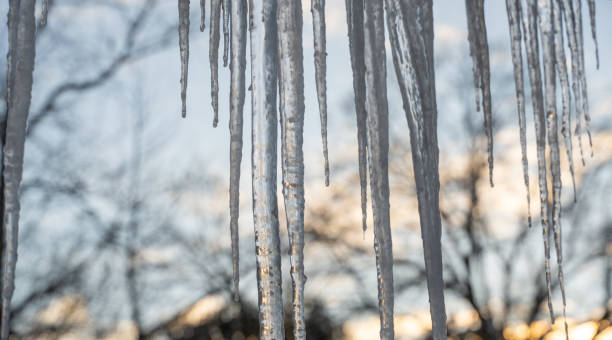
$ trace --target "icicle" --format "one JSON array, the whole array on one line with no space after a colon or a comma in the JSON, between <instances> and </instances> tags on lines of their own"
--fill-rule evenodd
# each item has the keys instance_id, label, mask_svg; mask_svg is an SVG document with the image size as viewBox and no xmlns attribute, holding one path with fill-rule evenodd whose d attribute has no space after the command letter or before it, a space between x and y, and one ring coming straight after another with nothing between
<instances>
[{"instance_id":1,"label":"icicle","mask_svg":"<svg viewBox=\"0 0 612 340\"><path fill-rule=\"evenodd\" d=\"M569 79L563 39L563 23L561 10L559 1L552 1L553 9L553 26L556 62L560 81L559 82L562 88L562 103L563 107L562 126L561 130L564 138L567 156L568 156L569 168L572 180L574 199L576 203L576 188L572 150L571 129L571 115L570 100L571 102ZM558 276L561 289L563 308L563 313L566 339L569 340L569 335L566 314L566 298L563 269L562 264L563 262L562 251L560 210L559 211L558 226L558 239L555 240L557 245ZM559 202L559 209L561 208L561 202Z\"/></svg>"},{"instance_id":2,"label":"icicle","mask_svg":"<svg viewBox=\"0 0 612 340\"><path fill-rule=\"evenodd\" d=\"M528 0L526 8L527 17L523 20L525 36L524 36L527 54L528 67L531 86L532 100L536 133L537 155L538 170L540 197L540 214L544 240L546 281L548 293L548 305L551 319L554 323L554 316L551 298L552 292L550 268L550 250L548 238L548 196L545 148L546 150L546 114L544 111L544 106L542 88L542 81L540 71L537 19L537 0Z\"/></svg>"},{"instance_id":3,"label":"icicle","mask_svg":"<svg viewBox=\"0 0 612 340\"><path fill-rule=\"evenodd\" d=\"M432 322L433 340L446 340L446 318L444 296L444 284L442 271L441 224L439 209L439 186L437 130L437 109L436 104L433 47L433 16L431 0L386 0L388 26L395 68L402 95L403 102L410 133L415 181L416 185L428 289Z\"/></svg>"},{"instance_id":4,"label":"icicle","mask_svg":"<svg viewBox=\"0 0 612 340\"><path fill-rule=\"evenodd\" d=\"M190 0L178 0L179 22L179 42L181 62L181 89L182 111L182 117L186 118L186 96L188 72L189 50L189 10Z\"/></svg>"},{"instance_id":5,"label":"icicle","mask_svg":"<svg viewBox=\"0 0 612 340\"><path fill-rule=\"evenodd\" d=\"M581 107L584 120L584 128L587 134L589 141L589 145L591 149L591 157L593 156L592 147L592 138L590 130L590 116L589 111L586 78L586 74L584 64L584 49L582 25L582 6L580 0L574 0L574 10L575 12L574 17L576 21L576 34L578 54L578 66L579 86L581 91L582 107Z\"/></svg>"},{"instance_id":6,"label":"icicle","mask_svg":"<svg viewBox=\"0 0 612 340\"><path fill-rule=\"evenodd\" d=\"M570 51L572 79L572 92L574 95L574 110L576 113L576 134L578 137L578 147L580 151L580 158L582 161L582 165L585 165L584 158L584 153L582 147L582 137L581 132L582 128L581 119L580 92L578 88L579 79L578 74L578 44L576 36L576 22L574 18L574 12L572 0L561 0L562 2L561 11L565 20L565 27L567 34L567 40ZM571 129L571 125L567 127Z\"/></svg>"},{"instance_id":7,"label":"icicle","mask_svg":"<svg viewBox=\"0 0 612 340\"><path fill-rule=\"evenodd\" d=\"M306 324L304 310L304 286L306 279L304 273L304 160L302 148L303 142L304 107L304 85L302 39L302 16L301 1L289 0L280 0L278 16L279 36L279 80L280 107L281 119L282 161L283 192L290 248L291 270L293 297L293 307L294 339L306 340Z\"/></svg>"},{"instance_id":8,"label":"icicle","mask_svg":"<svg viewBox=\"0 0 612 340\"><path fill-rule=\"evenodd\" d=\"M249 1L251 61L252 113L252 157L253 213L255 234L260 328L260 340L280 340L284 339L283 321L282 285L279 229L276 187L277 115L276 109L277 93L277 2L273 0Z\"/></svg>"},{"instance_id":9,"label":"icicle","mask_svg":"<svg viewBox=\"0 0 612 340\"><path fill-rule=\"evenodd\" d=\"M518 116L520 134L520 138L524 183L526 191L526 195L528 219L528 225L531 229L532 223L530 204L529 175L528 166L526 132L525 98L524 94L523 65L521 45L522 34L521 33L521 22L522 12L520 0L506 0L506 4L511 42L512 60L513 64Z\"/></svg>"},{"instance_id":10,"label":"icicle","mask_svg":"<svg viewBox=\"0 0 612 340\"><path fill-rule=\"evenodd\" d=\"M9 52L7 59L7 102L8 108L5 141L3 153L3 170L2 174L3 186L3 213L1 277L0 338L3 340L8 339L10 328L10 304L14 289L14 284L17 255L20 202L19 197L19 189L22 177L26 125L30 107L35 53L35 0L9 0L8 28Z\"/></svg>"},{"instance_id":11,"label":"icicle","mask_svg":"<svg viewBox=\"0 0 612 340\"><path fill-rule=\"evenodd\" d=\"M42 27L46 26L47 22L48 12L48 0L42 0L41 17L40 22L40 26Z\"/></svg>"},{"instance_id":12,"label":"icicle","mask_svg":"<svg viewBox=\"0 0 612 340\"><path fill-rule=\"evenodd\" d=\"M203 32L205 28L205 15L206 11L205 10L206 0L200 0L201 16L200 31Z\"/></svg>"},{"instance_id":13,"label":"icicle","mask_svg":"<svg viewBox=\"0 0 612 340\"><path fill-rule=\"evenodd\" d=\"M561 217L561 191L562 189L560 159L560 151L558 139L558 122L556 104L556 72L557 68L555 56L555 36L553 20L553 7L552 0L539 2L539 22L541 30L541 39L543 47L543 56L545 87L546 109L550 164L551 168L553 201L552 206L552 229L554 237L558 268L558 275L560 288L564 302L563 305L563 313L565 323L565 311L566 307L565 300L565 288L563 278L562 251L560 223Z\"/></svg>"},{"instance_id":14,"label":"icicle","mask_svg":"<svg viewBox=\"0 0 612 340\"><path fill-rule=\"evenodd\" d=\"M329 187L329 165L328 154L327 131L327 107L326 84L326 39L325 16L325 0L311 0L311 10L313 18L315 71L317 94L318 98L321 124L321 130L324 158L325 180L325 185Z\"/></svg>"},{"instance_id":15,"label":"icicle","mask_svg":"<svg viewBox=\"0 0 612 340\"><path fill-rule=\"evenodd\" d=\"M361 195L362 223L364 234L367 229L367 146L366 123L367 116L365 109L365 68L363 50L364 52L363 18L364 0L346 0L348 33L353 79L355 110L357 121L357 130L359 171Z\"/></svg>"},{"instance_id":16,"label":"icicle","mask_svg":"<svg viewBox=\"0 0 612 340\"><path fill-rule=\"evenodd\" d=\"M575 133L578 138L578 143L582 164L585 165L584 155L582 141L582 126L581 122L582 118L581 93L579 89L580 80L579 75L579 61L578 44L576 24L574 9L573 0L562 0L562 11L564 15L566 24L566 30L568 38L568 44L570 48L572 81L572 91L574 95L574 107L576 115L576 124Z\"/></svg>"},{"instance_id":17,"label":"icicle","mask_svg":"<svg viewBox=\"0 0 612 340\"><path fill-rule=\"evenodd\" d=\"M552 229L554 236L558 262L560 258L561 249L559 229L561 202L560 198L562 185L560 174L560 155L558 139L558 121L556 109L556 81L555 46L554 42L552 6L551 0L538 2L539 15L538 16L541 32L544 78L545 82L545 104L550 163L551 168L553 204L552 205ZM562 276L562 267L559 262L559 275ZM565 291L562 285L560 290Z\"/></svg>"},{"instance_id":18,"label":"icicle","mask_svg":"<svg viewBox=\"0 0 612 340\"><path fill-rule=\"evenodd\" d=\"M222 0L223 20L223 27L224 45L223 64L224 68L228 66L228 57L230 44L231 34L231 0Z\"/></svg>"},{"instance_id":19,"label":"icicle","mask_svg":"<svg viewBox=\"0 0 612 340\"><path fill-rule=\"evenodd\" d=\"M219 89L218 82L218 52L220 41L220 32L221 2L225 0L211 0L210 27L209 55L211 74L211 94L213 111L214 111L213 127L217 127L218 123L218 93Z\"/></svg>"},{"instance_id":20,"label":"icicle","mask_svg":"<svg viewBox=\"0 0 612 340\"><path fill-rule=\"evenodd\" d=\"M240 170L242 157L243 135L243 111L245 99L245 80L246 54L247 4L246 0L232 0L231 11L232 36L231 37L231 60L230 64L231 74L230 101L230 118L229 122L230 138L230 225L232 249L234 292L234 298L237 302L239 298L239 227L238 223L239 211L239 202Z\"/></svg>"},{"instance_id":21,"label":"icicle","mask_svg":"<svg viewBox=\"0 0 612 340\"><path fill-rule=\"evenodd\" d=\"M487 143L489 170L489 179L491 187L493 187L493 134L490 83L489 52L484 14L484 0L466 0L466 6L468 30L468 38L470 45L470 53L472 57L477 108L479 111L479 101L478 90L482 95L482 102L484 118L484 126L487 139Z\"/></svg>"},{"instance_id":22,"label":"icicle","mask_svg":"<svg viewBox=\"0 0 612 340\"><path fill-rule=\"evenodd\" d=\"M386 80L386 63L383 0L369 0L364 2L365 69L367 128L369 166L375 241L374 245L377 265L379 308L381 329L380 334L381 339L394 339L393 312L394 306L393 281L393 265L392 242L390 226L388 166L388 140L389 136L388 127L388 110Z\"/></svg>"},{"instance_id":23,"label":"icicle","mask_svg":"<svg viewBox=\"0 0 612 340\"><path fill-rule=\"evenodd\" d=\"M599 69L599 53L597 37L596 30L596 12L595 1L593 0L588 0L588 4L590 17L591 31L593 40L595 47L596 64L596 68Z\"/></svg>"},{"instance_id":24,"label":"icicle","mask_svg":"<svg viewBox=\"0 0 612 340\"><path fill-rule=\"evenodd\" d=\"M564 138L566 151L568 159L570 173L572 180L574 199L576 202L576 188L574 170L574 165L572 152L571 127L571 102L569 78L567 70L567 64L564 47L562 27L562 16L559 2L556 0L553 3L553 24L555 55L555 62L559 76L559 82L561 86L562 104L563 110L561 131Z\"/></svg>"}]
</instances>

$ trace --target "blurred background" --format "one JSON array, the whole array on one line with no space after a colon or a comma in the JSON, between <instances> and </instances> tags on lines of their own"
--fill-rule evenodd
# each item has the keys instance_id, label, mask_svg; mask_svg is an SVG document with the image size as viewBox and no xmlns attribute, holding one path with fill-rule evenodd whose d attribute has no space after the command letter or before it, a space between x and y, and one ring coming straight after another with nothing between
<instances>
[{"instance_id":1,"label":"blurred background","mask_svg":"<svg viewBox=\"0 0 612 340\"><path fill-rule=\"evenodd\" d=\"M26 148L16 289L12 309L14 339L257 339L258 325L250 177L250 99L247 93L241 185L241 303L231 302L231 264L228 199L229 159L228 105L229 69L220 68L220 125L213 130L208 55L208 30L199 33L199 2L192 1L192 14L187 119L180 119L179 57L176 0L51 0L48 25L38 31L35 82ZM542 233L540 228L534 134L530 102L527 106L533 226L528 229L507 22L503 0L485 3L491 54L495 134L495 188L489 188L481 112L476 112L463 1L435 0L434 7L437 91L439 118L442 235L449 334L452 339L564 339L562 317L551 326L547 311ZM379 330L372 221L364 234L361 227L355 115L343 0L327 2L330 187L324 186L319 120L315 94L310 1L303 1L306 108L305 136L306 180L306 297L309 339L376 339ZM584 9L585 55L592 118L593 158L585 140L586 165L581 165L576 138L574 144L577 189L575 201L563 151L563 237L568 319L571 339L612 339L612 88L611 1L596 1L601 67L595 70L594 44L590 38L588 12ZM390 57L388 75L391 131L390 167L392 224L395 262L396 329L397 339L428 339L431 328L407 126ZM0 112L5 112L6 66L0 67ZM7 53L6 15L0 24L0 56ZM561 316L562 304L557 281L553 281L555 316ZM290 302L289 263L284 255L285 301ZM282 203L279 199L283 254L288 248ZM290 315L286 319L287 338L292 338ZM1 2L0 13L7 13L7 2Z\"/></svg>"}]
</instances>

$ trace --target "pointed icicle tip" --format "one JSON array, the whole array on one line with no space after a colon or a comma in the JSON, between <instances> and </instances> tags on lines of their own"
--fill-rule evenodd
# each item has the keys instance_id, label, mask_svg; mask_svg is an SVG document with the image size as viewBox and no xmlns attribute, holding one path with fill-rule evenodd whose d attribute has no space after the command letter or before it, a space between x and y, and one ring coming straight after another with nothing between
<instances>
[{"instance_id":1,"label":"pointed icicle tip","mask_svg":"<svg viewBox=\"0 0 612 340\"><path fill-rule=\"evenodd\" d=\"M382 0L373 1L368 0L364 2L364 51L364 59L367 70L366 74L365 89L367 121L368 159L370 179L370 186L373 217L374 243L378 283L378 301L380 320L380 339L385 340L394 339L394 301L392 238L390 226L388 161L389 143L389 117L387 95L387 88L384 9Z\"/></svg>"},{"instance_id":2,"label":"pointed icicle tip","mask_svg":"<svg viewBox=\"0 0 612 340\"><path fill-rule=\"evenodd\" d=\"M6 133L2 153L4 168L2 172L3 186L3 212L1 261L0 268L1 272L0 334L0 339L8 339L11 327L10 312L11 301L15 286L15 272L18 253L18 239L20 198L19 193L23 170L24 148L26 137L26 130L28 115L30 111L35 55L36 24L35 17L35 0L9 1L8 26L7 89Z\"/></svg>"},{"instance_id":3,"label":"pointed icicle tip","mask_svg":"<svg viewBox=\"0 0 612 340\"><path fill-rule=\"evenodd\" d=\"M363 0L346 0L346 11L349 42L349 46L353 80L355 113L357 126L358 155L362 218L362 228L364 232L364 240L367 227L367 147L366 124L365 99L365 68L363 50L364 52L364 36L363 27L364 21Z\"/></svg>"},{"instance_id":4,"label":"pointed icicle tip","mask_svg":"<svg viewBox=\"0 0 612 340\"><path fill-rule=\"evenodd\" d=\"M542 77L538 42L540 38L544 39L547 35L539 33L538 26L538 1L532 0L527 2L526 9L526 19L523 20L524 28L524 42L526 47L529 75L531 87L532 99L534 118L534 125L536 133L538 179L540 194L540 214L545 254L545 266L548 306L550 315L552 320L554 315L551 298L552 291L550 263L550 251L549 240L550 234L548 218L549 217L548 202L549 198L547 184L546 147L546 116L542 86ZM543 42L543 49L547 49L547 44ZM546 77L547 80L550 85L550 77ZM543 63L548 67L546 62Z\"/></svg>"},{"instance_id":5,"label":"pointed icicle tip","mask_svg":"<svg viewBox=\"0 0 612 340\"><path fill-rule=\"evenodd\" d=\"M414 167L414 177L416 184L423 246L427 251L425 257L425 268L430 305L432 325L432 337L436 340L445 340L447 336L443 275L442 270L441 222L439 206L439 197L437 189L440 185L438 172L437 113L434 82L435 78L433 44L434 39L433 20L433 1L415 1L389 0L387 8L387 21L397 80L401 89L403 105L411 135L412 158Z\"/></svg>"},{"instance_id":6,"label":"pointed icicle tip","mask_svg":"<svg viewBox=\"0 0 612 340\"><path fill-rule=\"evenodd\" d=\"M311 11L313 19L314 50L315 72L316 86L321 124L321 131L324 160L325 182L325 186L329 187L329 161L328 152L327 129L327 104L326 81L326 30L325 7L325 0L311 0Z\"/></svg>"},{"instance_id":7,"label":"pointed icicle tip","mask_svg":"<svg viewBox=\"0 0 612 340\"><path fill-rule=\"evenodd\" d=\"M468 29L468 39L470 47L470 55L472 56L473 64L474 81L477 112L480 106L480 100L482 100L482 104L484 119L484 128L487 139L487 146L489 170L489 178L490 186L494 188L493 175L494 160L493 153L493 133L492 112L490 82L490 71L489 50L485 19L484 14L484 0L466 0L466 9Z\"/></svg>"},{"instance_id":8,"label":"pointed icicle tip","mask_svg":"<svg viewBox=\"0 0 612 340\"><path fill-rule=\"evenodd\" d=\"M532 222L530 204L529 174L528 169L527 144L526 139L526 121L524 87L523 62L521 39L522 39L521 25L522 15L521 2L516 0L506 0L506 6L509 25L509 31L511 39L511 51L514 74L517 109L519 125L523 175L524 184L526 193L527 217L528 227L531 228Z\"/></svg>"}]
</instances>

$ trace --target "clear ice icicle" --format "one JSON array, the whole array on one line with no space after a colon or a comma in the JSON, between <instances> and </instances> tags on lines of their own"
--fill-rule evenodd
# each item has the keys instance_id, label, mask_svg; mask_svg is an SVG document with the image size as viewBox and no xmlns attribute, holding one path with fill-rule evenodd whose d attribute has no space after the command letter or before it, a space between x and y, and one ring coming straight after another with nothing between
<instances>
[{"instance_id":1,"label":"clear ice icicle","mask_svg":"<svg viewBox=\"0 0 612 340\"><path fill-rule=\"evenodd\" d=\"M213 127L217 127L218 123L218 94L219 90L218 79L218 52L220 41L220 30L221 8L221 2L225 0L211 0L210 4L211 8L210 19L210 32L209 53L209 57L211 73L211 97L214 114L213 123Z\"/></svg>"},{"instance_id":2,"label":"clear ice icicle","mask_svg":"<svg viewBox=\"0 0 612 340\"><path fill-rule=\"evenodd\" d=\"M365 71L364 56L362 52L364 48L363 22L364 18L364 0L346 0L347 21L351 64L352 68L354 95L354 99L357 127L358 155L362 218L362 225L364 233L367 229L367 145L365 99Z\"/></svg>"},{"instance_id":3,"label":"clear ice icicle","mask_svg":"<svg viewBox=\"0 0 612 340\"><path fill-rule=\"evenodd\" d=\"M304 164L303 149L304 101L304 76L303 65L302 32L303 27L301 1L289 0L280 0L278 13L279 47L279 92L280 98L282 173L283 192L287 226L289 238L293 300L292 305L292 312L294 327L294 339L306 340L306 324L304 308L304 287L306 279L304 273Z\"/></svg>"},{"instance_id":4,"label":"clear ice icicle","mask_svg":"<svg viewBox=\"0 0 612 340\"><path fill-rule=\"evenodd\" d=\"M276 191L277 173L277 95L278 64L277 27L277 1L273 0L249 1L249 21L251 56L252 131L252 176L253 214L255 235L260 333L260 340L280 340L284 339L283 321L282 284L278 212Z\"/></svg>"},{"instance_id":5,"label":"clear ice icicle","mask_svg":"<svg viewBox=\"0 0 612 340\"><path fill-rule=\"evenodd\" d=\"M189 50L189 14L190 0L178 0L179 24L178 30L179 32L179 41L181 64L181 90L182 112L182 117L186 118L186 98L188 74Z\"/></svg>"},{"instance_id":6,"label":"clear ice icicle","mask_svg":"<svg viewBox=\"0 0 612 340\"><path fill-rule=\"evenodd\" d=\"M473 64L474 80L476 95L477 111L479 108L479 101L478 90L481 94L484 119L484 127L487 140L487 144L489 171L489 177L490 185L493 186L493 132L490 81L489 51L484 14L484 0L465 0L466 5L468 32L468 37Z\"/></svg>"},{"instance_id":7,"label":"clear ice icicle","mask_svg":"<svg viewBox=\"0 0 612 340\"><path fill-rule=\"evenodd\" d=\"M327 106L326 83L326 32L325 9L325 0L311 0L311 10L313 18L314 48L315 71L316 85L321 124L321 130L323 150L324 159L325 185L329 187L329 165L328 154L327 131Z\"/></svg>"},{"instance_id":8,"label":"clear ice icicle","mask_svg":"<svg viewBox=\"0 0 612 340\"><path fill-rule=\"evenodd\" d=\"M439 187L437 128L437 107L435 95L435 81L433 47L433 13L431 0L386 0L387 8L387 19L391 45L396 73L402 95L404 108L410 131L411 148L424 252L424 256L432 322L433 340L443 340L447 339L441 240L441 222L439 208Z\"/></svg>"},{"instance_id":9,"label":"clear ice icicle","mask_svg":"<svg viewBox=\"0 0 612 340\"><path fill-rule=\"evenodd\" d=\"M576 122L575 133L578 139L578 143L582 164L585 165L584 155L582 141L582 115L581 96L579 70L579 57L577 33L576 23L573 0L562 0L562 10L565 20L565 24L571 60L571 85L574 96L573 104L576 116Z\"/></svg>"},{"instance_id":10,"label":"clear ice icicle","mask_svg":"<svg viewBox=\"0 0 612 340\"><path fill-rule=\"evenodd\" d=\"M231 11L232 36L231 37L231 55L230 68L231 74L230 97L230 117L229 121L230 141L230 226L232 250L234 297L235 301L239 299L239 227L238 223L239 213L239 199L240 179L243 142L243 111L245 100L245 79L246 57L247 11L247 0L232 0Z\"/></svg>"},{"instance_id":11,"label":"clear ice icicle","mask_svg":"<svg viewBox=\"0 0 612 340\"><path fill-rule=\"evenodd\" d=\"M547 131L552 182L552 222L551 224L554 237L555 247L557 258L559 284L563 299L565 301L565 290L563 278L562 252L560 222L561 214L561 192L562 188L560 164L560 151L558 139L558 121L556 103L556 76L555 37L553 19L553 7L552 0L539 1L539 22L541 30L541 35L545 85L545 104L547 123ZM563 306L563 314L565 317L565 312L566 306L564 301Z\"/></svg>"},{"instance_id":12,"label":"clear ice icicle","mask_svg":"<svg viewBox=\"0 0 612 340\"><path fill-rule=\"evenodd\" d=\"M546 282L548 294L548 306L551 319L554 323L554 315L551 298L552 292L550 262L550 256L548 216L549 216L547 179L546 160L546 113L544 109L544 103L542 87L541 71L539 57L537 3L538 0L528 0L526 6L526 16L523 20L523 27L527 56L528 70L531 86L531 93L534 116L534 122L536 133L537 156L538 172L538 179L540 194L540 215L543 234L543 238L545 255L545 262Z\"/></svg>"},{"instance_id":13,"label":"clear ice icicle","mask_svg":"<svg viewBox=\"0 0 612 340\"><path fill-rule=\"evenodd\" d=\"M562 26L562 15L559 2L553 1L553 25L555 56L555 63L559 77L559 83L561 87L562 109L562 120L561 131L564 138L566 152L568 159L569 168L573 187L574 201L576 201L576 187L574 170L573 151L571 136L571 102L570 85L564 46Z\"/></svg>"},{"instance_id":14,"label":"clear ice icicle","mask_svg":"<svg viewBox=\"0 0 612 340\"><path fill-rule=\"evenodd\" d=\"M374 245L377 265L380 324L380 337L384 340L394 339L394 327L393 316L394 304L393 281L393 265L392 242L390 226L388 163L389 140L388 122L388 110L386 80L386 63L383 0L366 0L364 4L364 36L366 100L368 151L371 196L374 226Z\"/></svg>"},{"instance_id":15,"label":"clear ice icicle","mask_svg":"<svg viewBox=\"0 0 612 340\"><path fill-rule=\"evenodd\" d=\"M8 87L7 96L7 121L3 155L2 187L3 193L3 215L1 269L0 338L4 340L8 339L10 328L10 306L14 288L15 273L17 257L18 235L20 204L19 190L22 177L25 138L27 121L30 108L35 54L35 0L9 0L8 28L9 53L7 59L7 83Z\"/></svg>"},{"instance_id":16,"label":"clear ice icicle","mask_svg":"<svg viewBox=\"0 0 612 340\"><path fill-rule=\"evenodd\" d=\"M521 26L522 11L520 0L506 0L506 4L511 42L511 49L515 86L520 137L524 185L526 190L527 211L528 217L528 226L531 227L532 223L530 204L530 199L529 178L527 153L526 130L525 98L524 91L523 63L521 39L522 39Z\"/></svg>"},{"instance_id":17,"label":"clear ice icicle","mask_svg":"<svg viewBox=\"0 0 612 340\"><path fill-rule=\"evenodd\" d=\"M590 130L590 117L589 110L585 68L584 63L584 42L582 27L582 3L578 0L574 0L574 13L576 34L578 58L578 67L579 85L581 93L581 106L584 122L584 129L589 140L589 144L591 151L591 157L593 156L592 147L592 138Z\"/></svg>"}]
</instances>

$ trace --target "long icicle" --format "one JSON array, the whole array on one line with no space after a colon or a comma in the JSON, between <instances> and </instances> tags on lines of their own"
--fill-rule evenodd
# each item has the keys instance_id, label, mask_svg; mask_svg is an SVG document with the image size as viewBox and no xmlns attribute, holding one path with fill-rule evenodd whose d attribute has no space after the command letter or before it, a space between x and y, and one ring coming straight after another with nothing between
<instances>
[{"instance_id":1,"label":"long icicle","mask_svg":"<svg viewBox=\"0 0 612 340\"><path fill-rule=\"evenodd\" d=\"M549 233L548 218L549 211L548 206L547 172L546 165L546 114L544 110L543 94L542 89L542 82L540 70L538 36L537 7L537 0L527 0L526 9L526 17L523 21L524 26L523 28L526 48L534 116L534 122L536 133L537 155L539 185L540 195L540 215L544 242L545 260L546 282L548 294L548 306L551 320L554 324L554 314L551 300L552 296L551 274L550 267L550 250L548 238Z\"/></svg>"},{"instance_id":2,"label":"long icicle","mask_svg":"<svg viewBox=\"0 0 612 340\"><path fill-rule=\"evenodd\" d=\"M346 0L346 4L349 44L352 69L353 79L355 109L357 124L358 156L360 184L362 219L362 225L364 233L367 229L367 146L366 123L367 116L365 109L365 71L364 56L362 52L364 48L363 22L364 18L364 0Z\"/></svg>"},{"instance_id":3,"label":"long icicle","mask_svg":"<svg viewBox=\"0 0 612 340\"><path fill-rule=\"evenodd\" d=\"M225 0L211 0L210 4L211 8L210 12L210 30L209 53L209 57L211 73L211 97L214 114L213 123L213 127L217 127L218 123L218 94L219 90L218 79L218 52L220 41L220 31L221 7L221 2Z\"/></svg>"},{"instance_id":4,"label":"long icicle","mask_svg":"<svg viewBox=\"0 0 612 340\"><path fill-rule=\"evenodd\" d=\"M567 323L565 316L566 305L565 300L565 289L563 277L561 233L560 227L561 213L561 191L562 189L560 159L560 151L558 137L558 118L556 104L556 75L555 38L553 18L553 0L539 1L539 22L541 30L541 36L543 55L543 65L544 70L547 126L547 131L552 182L552 229L554 237L557 259L559 284L563 300L563 313L567 340L568 340Z\"/></svg>"},{"instance_id":5,"label":"long icicle","mask_svg":"<svg viewBox=\"0 0 612 340\"><path fill-rule=\"evenodd\" d=\"M520 0L506 0L506 4L511 42L512 61L513 63L517 108L520 134L520 139L524 182L526 193L528 224L530 229L532 225L530 202L529 176L527 152L526 131L525 97L524 92L523 63L521 38L522 40L521 25L522 12Z\"/></svg>"},{"instance_id":6,"label":"long icicle","mask_svg":"<svg viewBox=\"0 0 612 340\"><path fill-rule=\"evenodd\" d=\"M388 26L395 68L402 95L404 108L410 131L413 163L423 244L432 324L433 340L446 340L446 318L444 296L444 285L442 269L441 224L439 208L439 187L437 129L437 107L435 95L435 84L433 46L433 16L431 0L386 0Z\"/></svg>"},{"instance_id":7,"label":"long icicle","mask_svg":"<svg viewBox=\"0 0 612 340\"><path fill-rule=\"evenodd\" d=\"M249 20L251 55L252 108L252 175L253 213L255 234L260 330L260 340L280 340L284 339L283 321L282 284L278 212L276 190L277 172L277 111L276 107L277 93L277 4L277 0L265 0L259 1L249 0Z\"/></svg>"},{"instance_id":8,"label":"long icicle","mask_svg":"<svg viewBox=\"0 0 612 340\"><path fill-rule=\"evenodd\" d=\"M581 93L579 86L580 82L579 71L579 58L577 33L574 6L571 0L562 0L562 11L565 19L565 23L571 59L572 88L572 92L574 95L574 108L576 116L576 120L575 135L577 136L580 155L583 167L585 164L584 154L582 140L582 118Z\"/></svg>"},{"instance_id":9,"label":"long icicle","mask_svg":"<svg viewBox=\"0 0 612 340\"><path fill-rule=\"evenodd\" d=\"M306 340L306 324L304 308L304 287L306 279L304 273L304 163L303 150L304 100L304 81L302 39L302 12L301 1L291 0L280 0L278 14L279 38L279 92L280 96L282 173L283 193L290 249L291 272L293 299L293 307L294 339L299 340Z\"/></svg>"},{"instance_id":10,"label":"long icicle","mask_svg":"<svg viewBox=\"0 0 612 340\"><path fill-rule=\"evenodd\" d=\"M559 83L561 87L562 109L563 107L561 132L564 138L566 152L568 159L569 168L572 182L574 202L576 202L576 188L574 167L573 154L573 149L571 137L571 99L569 78L563 38L562 15L559 0L553 0L553 26L555 53L557 72L559 76Z\"/></svg>"},{"instance_id":11,"label":"long icicle","mask_svg":"<svg viewBox=\"0 0 612 340\"><path fill-rule=\"evenodd\" d=\"M10 325L10 321L3 322L5 318L10 319L10 306L12 295L14 288L14 271L10 271L11 266L10 262L5 264L5 262L13 260L11 256L13 252L7 251L9 247L13 245L13 242L9 243L4 240L12 230L7 230L3 220L2 232L0 233L2 247L0 249L0 256L1 260L0 265L1 274L0 279L1 288L0 327L0 339L4 340L8 338L9 328L5 332L3 324ZM9 7L7 19L8 33L7 74L7 86L6 97L7 109L13 108L12 107L17 57L17 52L18 42L17 37L19 18L20 0L9 0ZM1 130L2 154L2 163L4 162L7 129L6 128L6 116L3 116L4 120L0 126ZM3 217L4 215L4 204L6 195L4 191L5 183L4 178L4 163L0 165L2 180L2 195L0 200Z\"/></svg>"},{"instance_id":12,"label":"long icicle","mask_svg":"<svg viewBox=\"0 0 612 340\"><path fill-rule=\"evenodd\" d=\"M394 339L394 324L393 315L394 305L393 282L393 264L392 241L390 225L389 189L388 169L389 133L388 109L386 81L386 63L383 0L369 0L364 3L365 70L368 152L374 228L374 245L376 256L380 321L380 337L385 340Z\"/></svg>"},{"instance_id":13,"label":"long icicle","mask_svg":"<svg viewBox=\"0 0 612 340\"><path fill-rule=\"evenodd\" d=\"M200 27L200 31L203 32L205 28L205 19L206 9L205 11L206 4L206 0L200 0L201 18Z\"/></svg>"},{"instance_id":14,"label":"long icicle","mask_svg":"<svg viewBox=\"0 0 612 340\"><path fill-rule=\"evenodd\" d=\"M224 51L223 58L223 66L226 67L228 66L229 51L230 47L231 31L231 0L222 0L223 22Z\"/></svg>"},{"instance_id":15,"label":"long icicle","mask_svg":"<svg viewBox=\"0 0 612 340\"><path fill-rule=\"evenodd\" d=\"M589 112L588 97L586 79L586 75L584 63L584 42L582 27L582 4L580 0L574 0L574 9L575 13L574 15L576 22L576 34L578 53L578 68L579 82L581 93L582 112L584 120L584 128L587 134L588 139L591 152L591 157L593 157L592 142L592 138L590 130L590 120L591 120Z\"/></svg>"},{"instance_id":16,"label":"long icicle","mask_svg":"<svg viewBox=\"0 0 612 340\"><path fill-rule=\"evenodd\" d=\"M328 153L327 130L327 106L326 83L326 32L325 9L325 0L311 0L311 10L313 18L314 48L315 71L316 85L321 124L321 130L323 150L324 159L325 185L329 187L329 164Z\"/></svg>"},{"instance_id":17,"label":"long icicle","mask_svg":"<svg viewBox=\"0 0 612 340\"><path fill-rule=\"evenodd\" d=\"M477 110L479 110L479 101L478 90L481 94L484 119L484 127L487 140L487 144L489 171L489 181L492 188L493 186L493 133L492 114L490 84L489 49L488 45L484 13L484 0L465 0L466 5L468 32L468 38L470 46L470 52L473 62L474 84L475 86Z\"/></svg>"},{"instance_id":18,"label":"long icicle","mask_svg":"<svg viewBox=\"0 0 612 340\"><path fill-rule=\"evenodd\" d=\"M234 296L236 302L239 298L239 227L238 223L239 211L240 170L242 157L243 137L243 112L245 100L245 70L246 66L247 0L232 0L231 9L232 20L231 55L230 69L231 73L230 100L230 118L229 122L230 140L230 224L232 251Z\"/></svg>"},{"instance_id":19,"label":"long icicle","mask_svg":"<svg viewBox=\"0 0 612 340\"><path fill-rule=\"evenodd\" d=\"M596 68L599 69L599 51L597 38L596 27L596 11L595 0L588 0L589 13L590 17L590 21L592 37L595 47L596 64Z\"/></svg>"},{"instance_id":20,"label":"long icicle","mask_svg":"<svg viewBox=\"0 0 612 340\"><path fill-rule=\"evenodd\" d=\"M19 218L20 204L19 196L22 173L27 120L30 108L35 54L35 0L10 0L9 5L9 52L7 60L8 75L7 84L9 88L7 92L7 122L3 158L2 185L3 195L3 226L2 230L3 244L1 258L1 278L0 339L5 340L9 338L10 324L10 304L14 289L14 285L17 256Z\"/></svg>"},{"instance_id":21,"label":"long icicle","mask_svg":"<svg viewBox=\"0 0 612 340\"><path fill-rule=\"evenodd\" d=\"M178 28L179 34L179 41L181 64L181 90L182 112L182 117L186 118L186 98L188 75L189 49L189 10L190 0L178 0L179 24Z\"/></svg>"}]
</instances>

